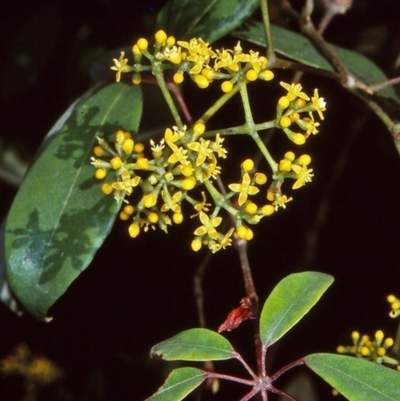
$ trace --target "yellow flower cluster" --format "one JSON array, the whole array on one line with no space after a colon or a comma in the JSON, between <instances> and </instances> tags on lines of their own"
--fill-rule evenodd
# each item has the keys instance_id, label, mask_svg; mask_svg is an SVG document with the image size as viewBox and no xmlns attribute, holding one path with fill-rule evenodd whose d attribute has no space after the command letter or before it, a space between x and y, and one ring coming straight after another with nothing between
<instances>
[{"instance_id":1,"label":"yellow flower cluster","mask_svg":"<svg viewBox=\"0 0 400 401\"><path fill-rule=\"evenodd\" d=\"M208 180L216 178L220 171L218 163L218 158L226 158L227 151L223 146L223 139L218 133L213 140L202 138L205 128L204 123L198 123L189 131L184 127L183 131L175 127L166 129L163 139L157 144L151 139L151 160L143 156L144 144L135 143L130 134L119 129L115 135L115 150L104 139L98 138L99 145L94 148L94 153L97 157L92 157L92 164L96 167L95 178L104 179L108 177L111 170L113 180L105 182L102 186L103 193L107 195L113 194L117 201L123 200L128 203L126 197L131 195L135 198L136 188L140 188L141 193L137 197L135 206L127 205L123 208L120 214L121 219L127 220L132 216L133 222L129 228L130 236L135 237L139 234L142 226L146 232L149 226L153 227L157 224L162 230L167 231L167 226L173 223L179 224L184 220L181 208L184 199L194 206L201 219L205 220L206 201L199 202L189 196L188 192ZM221 238L219 242L220 246L225 247L230 241ZM215 240L216 236L212 233L210 239Z\"/></svg>"},{"instance_id":2,"label":"yellow flower cluster","mask_svg":"<svg viewBox=\"0 0 400 401\"><path fill-rule=\"evenodd\" d=\"M173 114L179 127L167 128L160 143L151 142L151 157L145 158L143 144L135 144L129 133L117 131L115 149L111 148L104 139L99 139L99 145L95 148L92 163L97 169L95 175L99 179L104 179L109 171L113 172L112 180L103 184L102 189L105 194L113 194L118 201L132 195L135 199L134 203L125 205L119 214L122 220L133 220L129 227L130 237L136 237L141 231L158 226L165 231L171 223L179 224L183 221L182 202L187 201L193 206L201 224L195 231L191 249L198 251L204 244L215 252L231 244L231 237L235 231L239 238L249 240L253 239L253 231L247 226L259 223L261 219L285 207L293 199L282 193L282 186L286 178L295 180L292 189L298 189L313 179L313 169L309 168L311 157L305 153L296 158L294 152L286 152L282 160L276 164L256 131L275 127L283 130L289 139L297 145L302 145L310 135L318 133L319 122L314 121L314 111L322 121L326 105L324 99L319 97L317 88L311 98L303 92L300 83L290 84L280 82L287 93L278 100L275 120L256 125L252 120L251 112L245 112L248 124L246 132L236 132L250 134L267 160L272 170L272 181L266 192L267 205L264 197L260 207L252 198L260 193L260 186L267 183L267 175L254 171L254 162L249 158L241 164L241 178L239 182L228 184L229 192L221 194L212 183L222 171L217 159L226 157L227 152L223 145L224 140L220 134L205 133L205 126L201 120L190 129L183 127L179 117ZM170 69L174 72L173 80L177 84L183 82L185 73L201 88L206 88L215 80L222 80L221 90L227 94L235 88L239 91L244 105L249 103L245 86L258 79L268 81L273 79L273 73L267 69L268 60L257 52L244 53L240 42L232 49L213 49L199 37L186 41L180 41L160 30L155 35L155 44L150 52L148 40L141 38L131 47L135 64L129 65L124 53L114 61L117 81L121 79L121 73L133 72L133 83L139 84L142 71L153 71L167 100L168 92L165 88L164 71ZM203 184L211 196L215 207L211 214L204 192L201 201L196 201L188 192ZM218 213L223 209L231 214L235 223L226 233L217 232L223 220ZM143 57L150 61L150 65L142 62ZM227 95L222 95L222 99L228 99Z\"/></svg>"},{"instance_id":3,"label":"yellow flower cluster","mask_svg":"<svg viewBox=\"0 0 400 401\"><path fill-rule=\"evenodd\" d=\"M299 84L288 84L284 82L280 82L280 85L287 90L287 94L279 99L277 107L277 127L282 129L291 141L298 145L303 145L308 137L312 134L314 135L318 133L318 128L320 124L314 120L313 112L317 112L322 121L324 118L323 113L326 109L326 104L323 98L320 98L317 89L314 90L314 96L310 97L302 91L302 86ZM305 133L294 132L290 127L295 123ZM308 117L301 118L300 113L308 113Z\"/></svg>"},{"instance_id":4,"label":"yellow flower cluster","mask_svg":"<svg viewBox=\"0 0 400 401\"><path fill-rule=\"evenodd\" d=\"M27 392L33 392L36 388L48 385L58 380L62 377L62 372L60 368L47 358L32 354L29 349L25 344L19 344L10 355L0 361L0 372L5 375L15 375L23 377L25 386Z\"/></svg>"},{"instance_id":5,"label":"yellow flower cluster","mask_svg":"<svg viewBox=\"0 0 400 401\"><path fill-rule=\"evenodd\" d=\"M102 186L103 193L107 195L113 194L116 200L127 203L120 212L120 219L125 220L133 219L128 229L131 237L138 236L142 228L145 232L157 226L166 232L169 225L180 224L184 219L181 205L184 200L190 203L194 208L201 224L194 232L195 238L192 242L192 249L196 251L205 245L214 252L231 245L231 237L235 229L231 228L225 233L218 232L217 228L223 220L217 215L221 209L225 209L235 217L237 234L240 238L251 240L254 233L245 224L257 224L263 217L271 215L276 209L274 205L268 204L259 207L248 197L259 193L259 187L267 182L266 175L258 172L253 175L254 162L248 158L242 164L242 182L227 185L231 191L224 196L216 192L215 187L210 187L211 181L217 177L221 170L217 159L226 158L227 152L223 145L224 140L218 133L213 140L202 138L206 128L200 121L191 130L174 128L167 128L161 141L157 144L150 140L152 157L147 159L144 155L144 144L133 142L130 133L120 130L115 133L115 150L103 138L98 138L99 145L94 148L94 154L99 157L92 157L92 164L96 167L95 178L106 181ZM207 189L221 198L221 205L216 208L212 215L208 215L209 208L204 191L202 201L197 201L189 195L190 191L207 182ZM235 196L239 197L236 204L230 205L229 200ZM132 196L134 204L129 204L127 198Z\"/></svg>"},{"instance_id":6,"label":"yellow flower cluster","mask_svg":"<svg viewBox=\"0 0 400 401\"><path fill-rule=\"evenodd\" d=\"M379 329L375 334L374 340L367 335L363 335L361 336L359 332L353 331L351 335L353 343L353 345L347 346L343 346L341 345L337 347L337 352L341 354L347 354L362 358L381 364L386 364L399 370L400 370L400 361L387 355L388 351L393 344L394 343L392 338L388 337L384 340L384 333Z\"/></svg>"},{"instance_id":7,"label":"yellow flower cluster","mask_svg":"<svg viewBox=\"0 0 400 401\"><path fill-rule=\"evenodd\" d=\"M388 295L387 300L391 305L391 309L392 309L389 314L390 317L395 318L400 316L400 299L399 299L393 295Z\"/></svg>"},{"instance_id":8,"label":"yellow flower cluster","mask_svg":"<svg viewBox=\"0 0 400 401\"><path fill-rule=\"evenodd\" d=\"M273 79L274 74L266 68L268 60L251 49L249 53L244 53L239 43L232 49L213 50L209 45L200 38L194 38L188 41L180 41L160 30L155 35L154 54L149 53L148 40L141 38L131 47L136 65L130 67L123 51L119 59L114 59L115 65L110 68L116 71L116 80L120 81L122 73L134 71L133 82L137 84L140 83L141 60L144 55L155 66L160 63L169 62L164 68L172 68L176 70L173 79L176 84L182 83L186 72L199 88L206 88L215 80L222 80L221 88L225 92L230 92L239 79L245 79L249 82L259 79L268 81Z\"/></svg>"}]
</instances>

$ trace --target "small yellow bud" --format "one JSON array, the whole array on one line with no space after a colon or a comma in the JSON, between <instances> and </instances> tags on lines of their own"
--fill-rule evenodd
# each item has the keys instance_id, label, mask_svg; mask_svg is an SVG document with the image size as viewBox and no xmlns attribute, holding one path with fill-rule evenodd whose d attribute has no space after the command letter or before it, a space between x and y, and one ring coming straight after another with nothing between
<instances>
[{"instance_id":1,"label":"small yellow bud","mask_svg":"<svg viewBox=\"0 0 400 401\"><path fill-rule=\"evenodd\" d=\"M101 168L100 168L96 170L95 174L95 178L99 180L101 180L105 178L107 174L107 171L105 169Z\"/></svg>"},{"instance_id":2,"label":"small yellow bud","mask_svg":"<svg viewBox=\"0 0 400 401\"><path fill-rule=\"evenodd\" d=\"M153 224L156 224L159 220L159 215L157 213L153 212L151 212L150 214L149 212L148 218L147 216L149 222Z\"/></svg>"},{"instance_id":3,"label":"small yellow bud","mask_svg":"<svg viewBox=\"0 0 400 401\"><path fill-rule=\"evenodd\" d=\"M378 330L375 334L375 339L378 341L382 341L383 337L384 339L384 334L382 330Z\"/></svg>"},{"instance_id":4,"label":"small yellow bud","mask_svg":"<svg viewBox=\"0 0 400 401\"><path fill-rule=\"evenodd\" d=\"M184 75L180 72L179 71L175 73L173 77L173 81L177 84L181 84L182 83L184 79Z\"/></svg>"},{"instance_id":5,"label":"small yellow bud","mask_svg":"<svg viewBox=\"0 0 400 401\"><path fill-rule=\"evenodd\" d=\"M353 341L358 341L360 337L360 333L356 331L354 331L351 333L351 337Z\"/></svg>"},{"instance_id":6,"label":"small yellow bud","mask_svg":"<svg viewBox=\"0 0 400 401\"><path fill-rule=\"evenodd\" d=\"M157 43L162 44L167 40L167 36L165 32L163 30L159 30L155 35L155 39Z\"/></svg>"},{"instance_id":7,"label":"small yellow bud","mask_svg":"<svg viewBox=\"0 0 400 401\"><path fill-rule=\"evenodd\" d=\"M239 226L236 230L236 232L239 238L244 239L246 239L247 232L247 228L243 226Z\"/></svg>"},{"instance_id":8,"label":"small yellow bud","mask_svg":"<svg viewBox=\"0 0 400 401\"><path fill-rule=\"evenodd\" d=\"M152 193L149 194L143 197L143 204L146 208L150 208L154 206L156 206L155 205L157 201L157 197Z\"/></svg>"},{"instance_id":9,"label":"small yellow bud","mask_svg":"<svg viewBox=\"0 0 400 401\"><path fill-rule=\"evenodd\" d=\"M175 37L171 36L169 36L166 41L167 42L167 46L171 47L175 44L176 40Z\"/></svg>"},{"instance_id":10,"label":"small yellow bud","mask_svg":"<svg viewBox=\"0 0 400 401\"><path fill-rule=\"evenodd\" d=\"M368 347L364 346L362 347L361 347L360 351L361 355L366 356L368 356L370 353L370 349L369 351Z\"/></svg>"},{"instance_id":11,"label":"small yellow bud","mask_svg":"<svg viewBox=\"0 0 400 401\"><path fill-rule=\"evenodd\" d=\"M115 170L119 169L123 164L122 159L121 161L120 157L117 156L113 158L110 161L112 168Z\"/></svg>"},{"instance_id":12,"label":"small yellow bud","mask_svg":"<svg viewBox=\"0 0 400 401\"><path fill-rule=\"evenodd\" d=\"M136 72L132 75L132 83L135 85L139 85L141 82L141 77L140 73Z\"/></svg>"},{"instance_id":13,"label":"small yellow bud","mask_svg":"<svg viewBox=\"0 0 400 401\"><path fill-rule=\"evenodd\" d=\"M292 167L292 164L290 160L286 159L281 159L279 163L279 170L283 172L290 172Z\"/></svg>"},{"instance_id":14,"label":"small yellow bud","mask_svg":"<svg viewBox=\"0 0 400 401\"><path fill-rule=\"evenodd\" d=\"M109 183L106 183L102 185L101 189L104 194L108 195L112 193L113 191L113 189Z\"/></svg>"},{"instance_id":15,"label":"small yellow bud","mask_svg":"<svg viewBox=\"0 0 400 401\"><path fill-rule=\"evenodd\" d=\"M169 182L174 180L174 176L171 172L167 172L164 177L165 177L165 180Z\"/></svg>"},{"instance_id":16,"label":"small yellow bud","mask_svg":"<svg viewBox=\"0 0 400 401\"><path fill-rule=\"evenodd\" d=\"M269 216L274 213L275 210L274 206L270 205L266 205L262 207L261 211L264 216Z\"/></svg>"},{"instance_id":17,"label":"small yellow bud","mask_svg":"<svg viewBox=\"0 0 400 401\"><path fill-rule=\"evenodd\" d=\"M138 236L140 232L140 228L138 224L133 223L133 224L130 225L128 229L129 233L129 235L133 238L137 237Z\"/></svg>"},{"instance_id":18,"label":"small yellow bud","mask_svg":"<svg viewBox=\"0 0 400 401\"><path fill-rule=\"evenodd\" d=\"M202 242L198 239L194 239L191 244L191 246L192 250L196 252L200 250L202 245Z\"/></svg>"},{"instance_id":19,"label":"small yellow bud","mask_svg":"<svg viewBox=\"0 0 400 401\"><path fill-rule=\"evenodd\" d=\"M139 158L138 159L136 162L136 167L141 170L147 170L149 166L149 160L146 158L141 158L143 157Z\"/></svg>"},{"instance_id":20,"label":"small yellow bud","mask_svg":"<svg viewBox=\"0 0 400 401\"><path fill-rule=\"evenodd\" d=\"M130 215L133 214L134 210L134 207L131 205L126 205L123 210L126 214Z\"/></svg>"},{"instance_id":21,"label":"small yellow bud","mask_svg":"<svg viewBox=\"0 0 400 401\"><path fill-rule=\"evenodd\" d=\"M295 144L299 145L303 145L304 144L306 140L304 135L299 133L293 135L292 140Z\"/></svg>"},{"instance_id":22,"label":"small yellow bud","mask_svg":"<svg viewBox=\"0 0 400 401\"><path fill-rule=\"evenodd\" d=\"M181 224L183 220L183 218L184 218L182 213L174 213L172 218L174 223L177 224Z\"/></svg>"},{"instance_id":23,"label":"small yellow bud","mask_svg":"<svg viewBox=\"0 0 400 401\"><path fill-rule=\"evenodd\" d=\"M94 152L95 156L100 157L104 154L104 149L100 146L95 146L93 149L93 154Z\"/></svg>"},{"instance_id":24,"label":"small yellow bud","mask_svg":"<svg viewBox=\"0 0 400 401\"><path fill-rule=\"evenodd\" d=\"M279 122L280 126L284 128L288 128L291 124L292 122L290 118L286 116L283 116L280 120Z\"/></svg>"},{"instance_id":25,"label":"small yellow bud","mask_svg":"<svg viewBox=\"0 0 400 401\"><path fill-rule=\"evenodd\" d=\"M396 301L396 297L393 295L391 294L387 296L387 301L390 303L392 303Z\"/></svg>"},{"instance_id":26,"label":"small yellow bud","mask_svg":"<svg viewBox=\"0 0 400 401\"><path fill-rule=\"evenodd\" d=\"M190 163L187 164L183 166L180 166L180 171L185 177L189 177L192 176L194 170L192 164Z\"/></svg>"},{"instance_id":27,"label":"small yellow bud","mask_svg":"<svg viewBox=\"0 0 400 401\"><path fill-rule=\"evenodd\" d=\"M250 203L247 203L245 207L245 211L250 214L255 214L257 212L258 208L256 204L252 202L248 202Z\"/></svg>"},{"instance_id":28,"label":"small yellow bud","mask_svg":"<svg viewBox=\"0 0 400 401\"><path fill-rule=\"evenodd\" d=\"M269 70L265 70L265 71L260 72L258 76L260 80L261 79L267 81L269 81L273 79L274 78L274 74L273 72Z\"/></svg>"},{"instance_id":29,"label":"small yellow bud","mask_svg":"<svg viewBox=\"0 0 400 401\"><path fill-rule=\"evenodd\" d=\"M273 192L269 190L267 192L267 199L272 202L273 201L275 200L274 192Z\"/></svg>"},{"instance_id":30,"label":"small yellow bud","mask_svg":"<svg viewBox=\"0 0 400 401\"><path fill-rule=\"evenodd\" d=\"M192 176L183 180L182 184L182 188L186 190L190 190L194 188L196 184L196 179Z\"/></svg>"},{"instance_id":31,"label":"small yellow bud","mask_svg":"<svg viewBox=\"0 0 400 401\"><path fill-rule=\"evenodd\" d=\"M289 98L287 96L283 96L279 99L278 104L282 109L285 109L289 106L290 102Z\"/></svg>"},{"instance_id":32,"label":"small yellow bud","mask_svg":"<svg viewBox=\"0 0 400 401\"><path fill-rule=\"evenodd\" d=\"M254 182L259 185L264 185L267 181L267 176L263 173L256 173L254 177Z\"/></svg>"},{"instance_id":33,"label":"small yellow bud","mask_svg":"<svg viewBox=\"0 0 400 401\"><path fill-rule=\"evenodd\" d=\"M378 347L376 350L377 355L381 357L385 355L386 353L386 349L383 347Z\"/></svg>"},{"instance_id":34,"label":"small yellow bud","mask_svg":"<svg viewBox=\"0 0 400 401\"><path fill-rule=\"evenodd\" d=\"M137 153L141 153L143 152L145 147L143 143L136 143L134 146L134 151Z\"/></svg>"},{"instance_id":35,"label":"small yellow bud","mask_svg":"<svg viewBox=\"0 0 400 401\"><path fill-rule=\"evenodd\" d=\"M134 141L131 139L125 139L122 146L123 151L130 154L131 153L132 153L134 146Z\"/></svg>"},{"instance_id":36,"label":"small yellow bud","mask_svg":"<svg viewBox=\"0 0 400 401\"><path fill-rule=\"evenodd\" d=\"M141 38L137 41L137 45L140 50L146 50L148 47L148 42L145 38Z\"/></svg>"},{"instance_id":37,"label":"small yellow bud","mask_svg":"<svg viewBox=\"0 0 400 401\"><path fill-rule=\"evenodd\" d=\"M118 130L115 134L115 140L118 144L122 144L126 138L125 136L125 132L122 130Z\"/></svg>"},{"instance_id":38,"label":"small yellow bud","mask_svg":"<svg viewBox=\"0 0 400 401\"><path fill-rule=\"evenodd\" d=\"M121 211L119 215L120 219L124 221L128 220L130 216L123 211Z\"/></svg>"},{"instance_id":39,"label":"small yellow bud","mask_svg":"<svg viewBox=\"0 0 400 401\"><path fill-rule=\"evenodd\" d=\"M254 164L253 160L249 159L246 159L242 164L241 166L244 170L248 172L249 171L250 171L254 168Z\"/></svg>"},{"instance_id":40,"label":"small yellow bud","mask_svg":"<svg viewBox=\"0 0 400 401\"><path fill-rule=\"evenodd\" d=\"M207 78L208 81L211 82L213 81L215 75L214 70L206 68L203 68L201 72L202 75Z\"/></svg>"},{"instance_id":41,"label":"small yellow bud","mask_svg":"<svg viewBox=\"0 0 400 401\"><path fill-rule=\"evenodd\" d=\"M252 69L251 69L247 71L245 75L247 80L253 82L251 81L255 81L258 77L258 75L256 71Z\"/></svg>"},{"instance_id":42,"label":"small yellow bud","mask_svg":"<svg viewBox=\"0 0 400 401\"><path fill-rule=\"evenodd\" d=\"M290 152L286 152L284 156L284 158L292 162L293 161L295 160L295 154L293 152L289 151Z\"/></svg>"},{"instance_id":43,"label":"small yellow bud","mask_svg":"<svg viewBox=\"0 0 400 401\"><path fill-rule=\"evenodd\" d=\"M305 100L301 98L297 98L294 104L294 109L300 109L304 107L305 107L306 103L306 101Z\"/></svg>"},{"instance_id":44,"label":"small yellow bud","mask_svg":"<svg viewBox=\"0 0 400 401\"><path fill-rule=\"evenodd\" d=\"M306 155L301 155L299 159L300 164L307 166L308 165L311 163L311 158L310 156L305 154Z\"/></svg>"},{"instance_id":45,"label":"small yellow bud","mask_svg":"<svg viewBox=\"0 0 400 401\"><path fill-rule=\"evenodd\" d=\"M393 338L388 337L388 338L385 339L384 344L386 348L387 346L387 348L392 346L394 343L394 342Z\"/></svg>"},{"instance_id":46,"label":"small yellow bud","mask_svg":"<svg viewBox=\"0 0 400 401\"><path fill-rule=\"evenodd\" d=\"M194 80L198 87L202 89L207 88L209 86L209 82L208 80L205 76L201 75L197 75Z\"/></svg>"},{"instance_id":47,"label":"small yellow bud","mask_svg":"<svg viewBox=\"0 0 400 401\"><path fill-rule=\"evenodd\" d=\"M228 93L232 91L233 87L233 83L230 81L224 81L221 85L221 89L224 93Z\"/></svg>"},{"instance_id":48,"label":"small yellow bud","mask_svg":"<svg viewBox=\"0 0 400 401\"><path fill-rule=\"evenodd\" d=\"M292 122L293 122L297 121L300 117L300 115L296 112L294 112L289 116Z\"/></svg>"},{"instance_id":49,"label":"small yellow bud","mask_svg":"<svg viewBox=\"0 0 400 401\"><path fill-rule=\"evenodd\" d=\"M245 239L248 241L251 241L249 240L253 239L254 233L253 235L253 231L249 228L247 228L246 237Z\"/></svg>"},{"instance_id":50,"label":"small yellow bud","mask_svg":"<svg viewBox=\"0 0 400 401\"><path fill-rule=\"evenodd\" d=\"M205 127L204 123L200 122L199 122L195 124L193 128L193 132L197 134L198 135L202 135L205 131Z\"/></svg>"},{"instance_id":51,"label":"small yellow bud","mask_svg":"<svg viewBox=\"0 0 400 401\"><path fill-rule=\"evenodd\" d=\"M132 47L132 53L137 56L141 55L140 49L139 48L137 44L134 44Z\"/></svg>"}]
</instances>

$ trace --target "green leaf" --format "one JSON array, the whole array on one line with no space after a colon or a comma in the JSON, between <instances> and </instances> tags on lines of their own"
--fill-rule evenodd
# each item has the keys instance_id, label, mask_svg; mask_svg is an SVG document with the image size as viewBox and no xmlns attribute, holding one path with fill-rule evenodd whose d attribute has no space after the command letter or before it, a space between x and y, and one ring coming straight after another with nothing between
<instances>
[{"instance_id":1,"label":"green leaf","mask_svg":"<svg viewBox=\"0 0 400 401\"><path fill-rule=\"evenodd\" d=\"M182 368L174 369L170 374L161 388L152 396L145 401L179 401L181 400L196 388L205 380L205 372L199 369L193 368L186 367Z\"/></svg>"},{"instance_id":2,"label":"green leaf","mask_svg":"<svg viewBox=\"0 0 400 401\"><path fill-rule=\"evenodd\" d=\"M278 26L271 26L271 33L275 51L280 54L308 66L332 72L335 72L334 68L307 37L297 33ZM333 48L352 74L362 82L368 85L373 85L387 80L388 78L376 64L366 57L358 53L338 46L332 45ZM244 39L261 46L265 47L265 35L262 22L253 22L244 26L242 29L235 31L234 35L240 38ZM393 88L389 86L375 93L380 97L391 99L400 105L400 99Z\"/></svg>"},{"instance_id":3,"label":"green leaf","mask_svg":"<svg viewBox=\"0 0 400 401\"><path fill-rule=\"evenodd\" d=\"M400 372L385 367L376 363L353 357L331 354L318 353L305 357L305 361L306 365L347 398L351 401L400 401Z\"/></svg>"},{"instance_id":4,"label":"green leaf","mask_svg":"<svg viewBox=\"0 0 400 401\"><path fill-rule=\"evenodd\" d=\"M196 0L170 0L159 13L157 20L157 25L160 29L164 29L168 35L173 35L179 40L181 40L201 37L204 41L212 43L230 32L237 27L252 14L259 5L259 0L204 0L200 1Z\"/></svg>"},{"instance_id":5,"label":"green leaf","mask_svg":"<svg viewBox=\"0 0 400 401\"><path fill-rule=\"evenodd\" d=\"M323 273L315 272L304 272L289 275L279 282L270 294L263 307L260 319L260 330L261 340L263 344L268 346L273 344L279 339L288 331L311 309L334 280L332 276Z\"/></svg>"},{"instance_id":6,"label":"green leaf","mask_svg":"<svg viewBox=\"0 0 400 401\"><path fill-rule=\"evenodd\" d=\"M207 329L199 328L184 331L152 347L150 353L151 357L157 356L167 360L205 361L206 360L224 360L236 357L233 347L224 337L217 333Z\"/></svg>"},{"instance_id":7,"label":"green leaf","mask_svg":"<svg viewBox=\"0 0 400 401\"><path fill-rule=\"evenodd\" d=\"M100 190L102 183L94 179L94 167L90 165L93 146L97 143L96 136L102 137L112 135L119 128L136 131L139 124L142 108L141 92L139 87L118 83L114 83L101 90L78 106L65 123L60 132L50 138L26 176L17 194L7 218L5 238L5 250L9 283L16 296L26 309L37 319L46 320L47 311L77 277L88 265L108 234L114 222L119 206L112 196L104 196Z\"/></svg>"}]
</instances>

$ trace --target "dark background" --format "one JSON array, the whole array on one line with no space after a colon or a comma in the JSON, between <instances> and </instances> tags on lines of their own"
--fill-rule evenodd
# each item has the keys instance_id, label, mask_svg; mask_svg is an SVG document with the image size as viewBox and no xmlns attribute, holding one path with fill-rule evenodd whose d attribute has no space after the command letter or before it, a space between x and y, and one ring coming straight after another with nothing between
<instances>
[{"instance_id":1,"label":"dark background","mask_svg":"<svg viewBox=\"0 0 400 401\"><path fill-rule=\"evenodd\" d=\"M254 229L255 238L249 245L250 258L259 295L262 301L281 278L292 272L311 269L333 274L335 282L315 308L270 351L271 372L291 361L313 352L333 352L339 343L349 343L351 330L372 334L379 328L393 337L398 323L388 318L389 307L385 299L388 293L399 293L398 245L400 174L399 157L389 133L375 116L356 98L351 96L336 83L317 76L305 75L301 81L308 94L316 87L327 102L327 110L318 135L310 139L303 149L312 156L315 175L313 183L293 194L294 201ZM198 326L192 281L194 271L205 255L205 251L195 255L190 249L190 233L196 227L189 221L181 227L173 227L168 235L153 231L133 240L127 236L126 224L119 221L90 266L51 310L54 321L49 324L39 323L27 315L20 318L0 304L0 358L5 357L18 343L25 342L34 353L43 354L57 363L65 372L62 391L51 389L41 395L42 399L105 400L144 400L160 386L170 365L149 359L148 352L152 345L182 330ZM98 61L101 56L119 47L132 44L139 36L152 34L152 22L164 1L116 1L108 0L19 2L3 2L0 6L1 65L0 70L0 140L3 147L16 149L26 161L31 159L46 133L71 102L91 85L90 69L108 69L109 62ZM356 49L370 57L390 76L396 76L395 63L400 39L395 0L378 1L356 1L353 9L333 22L325 34L329 40L345 47ZM216 254L206 272L204 282L207 321L210 328L215 330L245 294L237 254L233 248ZM273 118L273 106L280 95L276 84L281 80L288 82L294 77L292 72L275 71L274 83L251 89L254 99L255 115L260 118ZM226 335L250 362L254 363L250 322ZM211 98L217 96L218 90L199 96L192 85L183 92L194 117L200 115ZM315 228L315 220L322 203L327 206L325 218L318 232L318 241L313 260L306 260L308 234ZM0 381L0 400L21 400L21 383L8 378ZM5 217L17 188L0 181L1 218ZM240 158L253 156L255 148L251 140L230 140L228 147L231 154L240 149ZM212 121L216 128L242 122L240 113L231 112L238 103L232 102L218 121ZM211 400L238 399L244 390L223 382L219 395L204 397ZM245 373L235 363L223 362L216 365L221 372ZM272 138L278 154L293 148L288 142ZM331 390L325 384L320 390L321 399L328 399ZM236 39L228 39L222 43L235 43ZM245 51L253 47L242 42ZM321 380L313 376L314 382L320 384ZM152 113L150 104L146 113Z\"/></svg>"}]
</instances>

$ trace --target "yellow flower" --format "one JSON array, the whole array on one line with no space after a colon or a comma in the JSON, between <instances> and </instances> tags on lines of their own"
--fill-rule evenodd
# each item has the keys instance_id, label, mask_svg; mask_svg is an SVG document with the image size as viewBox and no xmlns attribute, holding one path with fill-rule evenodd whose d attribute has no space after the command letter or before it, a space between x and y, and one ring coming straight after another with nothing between
<instances>
[{"instance_id":1,"label":"yellow flower","mask_svg":"<svg viewBox=\"0 0 400 401\"><path fill-rule=\"evenodd\" d=\"M224 142L224 138L221 138L220 134L218 133L217 132L216 137L214 142L212 142L211 147L214 152L217 153L218 157L225 158L227 157L227 151L224 147L223 149L222 143Z\"/></svg>"},{"instance_id":2,"label":"yellow flower","mask_svg":"<svg viewBox=\"0 0 400 401\"><path fill-rule=\"evenodd\" d=\"M205 43L200 37L199 39L193 38L189 42L181 41L177 41L178 45L188 50L189 54L185 59L192 62L195 64L188 73L193 74L199 74L204 66L208 64L211 57L215 57L216 55L212 50L212 49L208 47L208 43Z\"/></svg>"},{"instance_id":3,"label":"yellow flower","mask_svg":"<svg viewBox=\"0 0 400 401\"><path fill-rule=\"evenodd\" d=\"M236 184L238 183L228 185L229 188L233 191L239 193L239 197L238 202L239 206L241 206L246 202L248 195L252 195L256 194L260 191L257 187L250 185L251 183L251 179L249 174L246 172L243 176L241 184Z\"/></svg>"},{"instance_id":4,"label":"yellow flower","mask_svg":"<svg viewBox=\"0 0 400 401\"><path fill-rule=\"evenodd\" d=\"M310 134L316 135L319 132L317 128L320 124L320 123L314 121L314 118L312 112L309 112L310 118L299 119L295 122L303 129L306 130L305 137L308 138Z\"/></svg>"},{"instance_id":5,"label":"yellow flower","mask_svg":"<svg viewBox=\"0 0 400 401\"><path fill-rule=\"evenodd\" d=\"M273 193L273 197L274 201L272 204L274 207L276 212L280 206L281 207L284 209L286 209L286 203L287 203L293 200L293 198L292 197L288 198L287 197L286 195L282 195L281 193Z\"/></svg>"},{"instance_id":6,"label":"yellow flower","mask_svg":"<svg viewBox=\"0 0 400 401\"><path fill-rule=\"evenodd\" d=\"M251 50L250 49L249 56L248 54L245 61L251 64L252 67L254 71L258 74L262 68L266 66L268 62L267 58L263 56L259 56L259 52L255 52Z\"/></svg>"},{"instance_id":7,"label":"yellow flower","mask_svg":"<svg viewBox=\"0 0 400 401\"><path fill-rule=\"evenodd\" d=\"M232 71L236 72L239 70L240 62L244 62L247 61L246 56L246 55L239 53L241 54L234 54L233 58L232 56L232 50L227 50L223 49L222 51L217 50L217 52L218 56L214 65L214 69L217 71L222 68L230 69Z\"/></svg>"},{"instance_id":8,"label":"yellow flower","mask_svg":"<svg viewBox=\"0 0 400 401\"><path fill-rule=\"evenodd\" d=\"M303 92L301 92L302 88L302 86L301 85L297 83L297 84L292 83L290 86L289 84L282 82L280 82L280 84L283 88L287 90L288 92L286 96L291 101L297 98L298 97L307 101L311 99Z\"/></svg>"},{"instance_id":9,"label":"yellow flower","mask_svg":"<svg viewBox=\"0 0 400 401\"><path fill-rule=\"evenodd\" d=\"M324 118L323 113L326 109L326 103L324 99L325 98L320 98L318 94L318 89L314 89L314 95L311 99L313 109L318 112L319 116L321 119L322 121Z\"/></svg>"},{"instance_id":10,"label":"yellow flower","mask_svg":"<svg viewBox=\"0 0 400 401\"><path fill-rule=\"evenodd\" d=\"M199 215L200 220L202 224L203 225L199 227L195 230L194 235L198 236L202 236L206 234L212 239L216 241L218 234L215 228L219 226L222 222L222 218L220 217L215 217L211 219L208 215L201 211Z\"/></svg>"},{"instance_id":11,"label":"yellow flower","mask_svg":"<svg viewBox=\"0 0 400 401\"><path fill-rule=\"evenodd\" d=\"M297 180L294 184L292 188L297 189L306 184L306 182L311 182L314 175L313 172L312 174L313 169L308 169L306 165L302 165L302 166L296 164L292 164L292 169L297 175Z\"/></svg>"},{"instance_id":12,"label":"yellow flower","mask_svg":"<svg viewBox=\"0 0 400 401\"><path fill-rule=\"evenodd\" d=\"M171 195L166 191L162 191L161 195L165 203L162 205L161 210L163 212L167 212L165 211L171 210L175 213L180 213L181 211L180 203L182 196L182 192L180 191L176 192L171 198Z\"/></svg>"},{"instance_id":13,"label":"yellow flower","mask_svg":"<svg viewBox=\"0 0 400 401\"><path fill-rule=\"evenodd\" d=\"M199 142L193 142L188 144L187 147L193 151L198 153L198 155L196 161L196 166L201 166L199 165L203 164L207 157L211 158L213 154L213 149L209 148L210 142L210 140L205 140L201 138L200 137Z\"/></svg>"},{"instance_id":14,"label":"yellow flower","mask_svg":"<svg viewBox=\"0 0 400 401\"><path fill-rule=\"evenodd\" d=\"M115 66L111 67L111 69L117 71L116 76L116 82L120 82L121 74L123 72L127 71L127 70L126 66L128 62L128 59L124 58L125 56L125 52L121 52L120 58L118 59L113 59Z\"/></svg>"},{"instance_id":15,"label":"yellow flower","mask_svg":"<svg viewBox=\"0 0 400 401\"><path fill-rule=\"evenodd\" d=\"M121 172L121 181L116 182L111 185L112 187L113 188L120 191L124 191L128 195L132 194L133 190L133 187L135 187L139 184L140 180L140 176L136 176L132 179L131 176L128 170L124 168Z\"/></svg>"}]
</instances>

